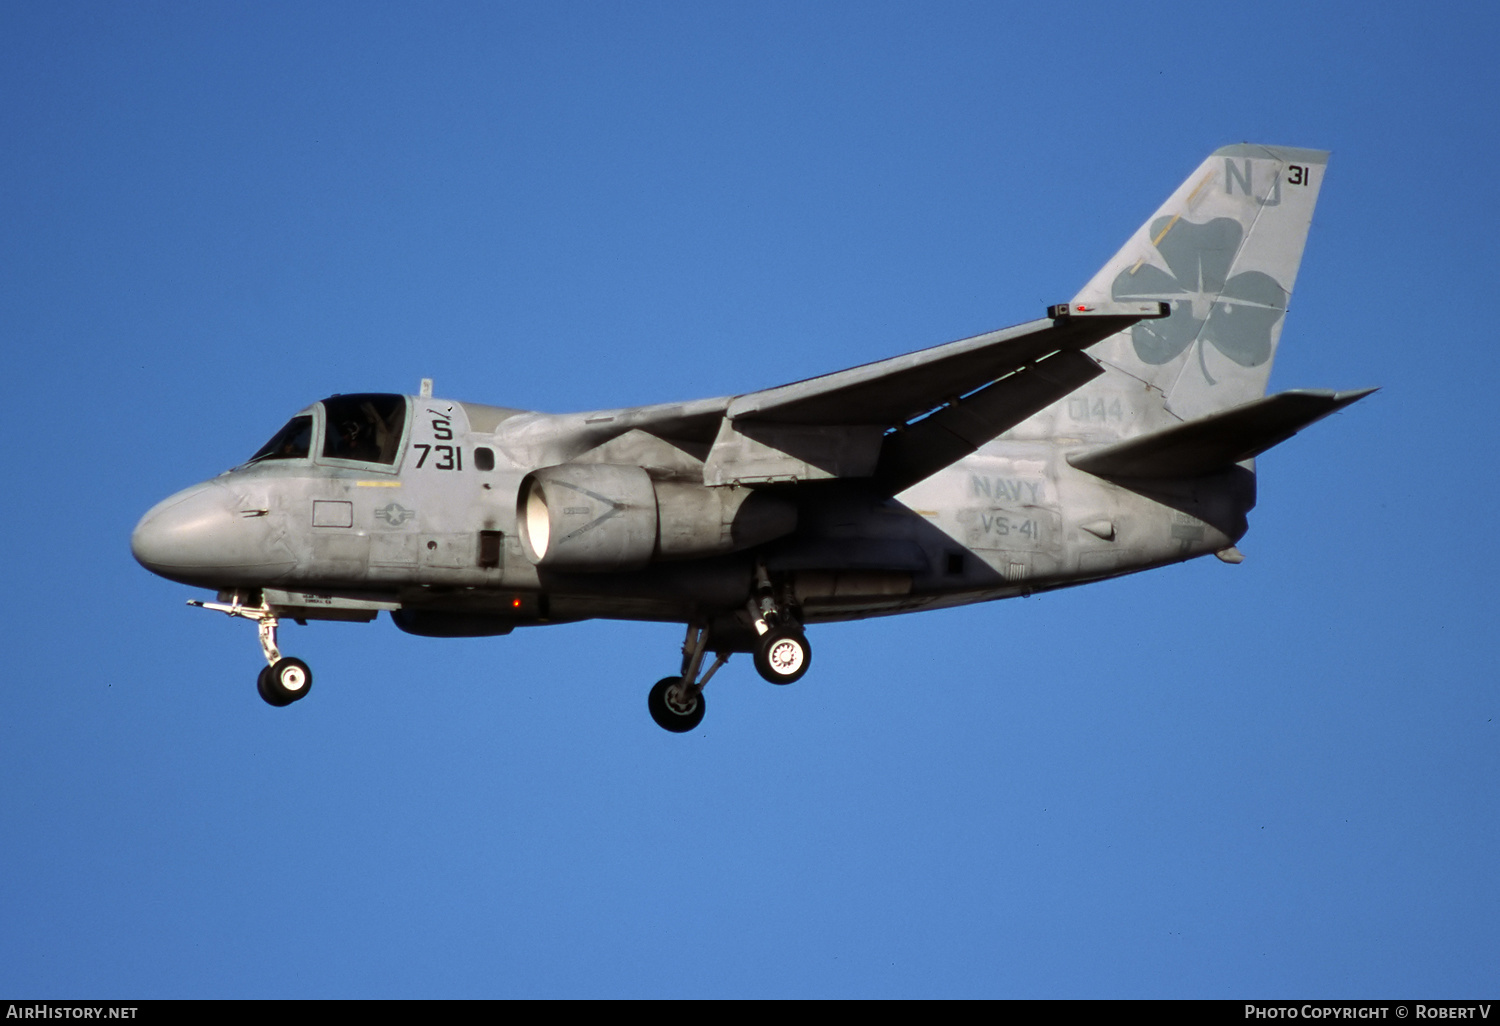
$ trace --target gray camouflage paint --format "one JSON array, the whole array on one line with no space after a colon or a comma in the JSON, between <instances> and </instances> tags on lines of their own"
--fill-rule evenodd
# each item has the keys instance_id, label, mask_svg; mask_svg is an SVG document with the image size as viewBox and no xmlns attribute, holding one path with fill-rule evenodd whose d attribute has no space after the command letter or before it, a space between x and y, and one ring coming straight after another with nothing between
<instances>
[{"instance_id":1,"label":"gray camouflage paint","mask_svg":"<svg viewBox=\"0 0 1500 1026\"><path fill-rule=\"evenodd\" d=\"M1119 315L1095 336L1062 320L1037 322L752 395L639 408L557 415L410 396L398 461L388 468L319 459L324 423L319 404L312 457L243 466L169 498L146 514L131 540L139 562L166 578L227 593L260 591L280 615L310 619L369 619L385 609L418 633L503 633L512 627L597 617L711 623L715 648L744 652L754 641L747 609L759 565L805 624L1005 598L1112 577L1214 553L1231 560L1256 498L1253 460L1182 479L1113 480L1072 467L1068 458L1161 431L1263 396L1327 157L1319 151L1232 145L1213 154L1073 299L1072 307L1163 300L1173 312L1162 320ZM984 385L1044 368L1047 354L1072 346L1089 354L1098 375L1023 418L999 419L1004 403L974 403ZM953 460L894 493L878 484L895 431L920 431L925 417L951 417L963 439ZM583 498L546 500L557 546L592 545L578 558L549 561L524 541L527 480ZM465 455L461 471L416 466L416 448L440 442ZM500 535L497 565L481 565L484 532ZM494 453L493 470L475 469L479 446Z\"/></svg>"}]
</instances>

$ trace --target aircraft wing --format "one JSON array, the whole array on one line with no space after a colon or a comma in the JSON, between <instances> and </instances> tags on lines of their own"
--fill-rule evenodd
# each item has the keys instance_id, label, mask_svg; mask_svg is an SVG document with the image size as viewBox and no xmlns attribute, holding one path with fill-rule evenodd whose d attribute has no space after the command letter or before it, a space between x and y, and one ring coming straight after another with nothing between
<instances>
[{"instance_id":1,"label":"aircraft wing","mask_svg":"<svg viewBox=\"0 0 1500 1026\"><path fill-rule=\"evenodd\" d=\"M885 491L895 493L957 460L1103 372L1081 351L1143 319L1167 316L1165 303L1105 303L1080 308L1054 307L1044 319L786 385L735 397L729 402L704 468L704 480L710 484L748 484L841 477L873 478Z\"/></svg>"},{"instance_id":2,"label":"aircraft wing","mask_svg":"<svg viewBox=\"0 0 1500 1026\"><path fill-rule=\"evenodd\" d=\"M761 422L814 425L877 424L890 427L918 418L946 402L968 394L993 381L1059 351L1084 349L1144 318L1145 314L1129 316L1066 317L1043 319L734 398L725 412L732 419L750 418Z\"/></svg>"},{"instance_id":3,"label":"aircraft wing","mask_svg":"<svg viewBox=\"0 0 1500 1026\"><path fill-rule=\"evenodd\" d=\"M504 424L513 446L535 445L528 458L538 465L583 457L657 465L681 473L686 469L671 450L687 455L709 485L751 485L838 478L865 478L892 495L951 464L1103 372L1083 350L1143 319L1167 316L1167 304L1152 301L1052 307L1047 318L781 386L738 396L560 416L523 415Z\"/></svg>"}]
</instances>

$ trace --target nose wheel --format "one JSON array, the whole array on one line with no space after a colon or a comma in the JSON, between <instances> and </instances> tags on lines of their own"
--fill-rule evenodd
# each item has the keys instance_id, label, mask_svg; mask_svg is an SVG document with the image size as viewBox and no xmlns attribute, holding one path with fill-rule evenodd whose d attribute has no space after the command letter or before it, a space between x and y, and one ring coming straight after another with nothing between
<instances>
[{"instance_id":1,"label":"nose wheel","mask_svg":"<svg viewBox=\"0 0 1500 1026\"><path fill-rule=\"evenodd\" d=\"M231 616L257 621L260 643L268 665L260 671L257 681L257 691L263 700L274 707L284 707L306 696L312 685L312 674L306 663L294 657L282 657L277 644L278 620L273 611L260 598L256 606L245 605L237 592L232 603L210 603L193 600L188 605L219 611Z\"/></svg>"},{"instance_id":2,"label":"nose wheel","mask_svg":"<svg viewBox=\"0 0 1500 1026\"><path fill-rule=\"evenodd\" d=\"M310 689L312 681L311 671L303 661L289 657L278 660L275 664L261 669L256 686L261 698L274 707L283 707L304 697Z\"/></svg>"}]
</instances>

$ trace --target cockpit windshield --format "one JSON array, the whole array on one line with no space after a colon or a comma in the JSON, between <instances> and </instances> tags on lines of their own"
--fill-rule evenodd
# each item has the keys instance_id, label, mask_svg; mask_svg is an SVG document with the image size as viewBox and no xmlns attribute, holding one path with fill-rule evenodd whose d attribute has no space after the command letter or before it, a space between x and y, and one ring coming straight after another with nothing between
<instances>
[{"instance_id":1,"label":"cockpit windshield","mask_svg":"<svg viewBox=\"0 0 1500 1026\"><path fill-rule=\"evenodd\" d=\"M250 458L249 463L254 463L263 460L308 458L312 437L313 417L306 415L293 418Z\"/></svg>"},{"instance_id":2,"label":"cockpit windshield","mask_svg":"<svg viewBox=\"0 0 1500 1026\"><path fill-rule=\"evenodd\" d=\"M405 397L393 394L355 394L330 397L322 402L326 415L323 457L390 465L395 462L402 434L406 409Z\"/></svg>"}]
</instances>

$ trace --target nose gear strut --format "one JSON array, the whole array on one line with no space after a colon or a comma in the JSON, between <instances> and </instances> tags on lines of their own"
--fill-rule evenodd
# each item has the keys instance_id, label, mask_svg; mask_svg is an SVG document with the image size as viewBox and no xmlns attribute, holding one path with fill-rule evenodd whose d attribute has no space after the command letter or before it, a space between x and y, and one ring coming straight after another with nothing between
<instances>
[{"instance_id":1,"label":"nose gear strut","mask_svg":"<svg viewBox=\"0 0 1500 1026\"><path fill-rule=\"evenodd\" d=\"M189 600L187 605L221 612L227 615L257 621L260 644L268 665L261 670L257 682L257 689L262 699L272 706L282 707L305 697L312 685L312 674L306 663L293 657L283 657L279 649L277 638L279 621L275 613L258 593L253 593L257 601L256 605L247 605L241 592L235 591L230 603Z\"/></svg>"}]
</instances>

